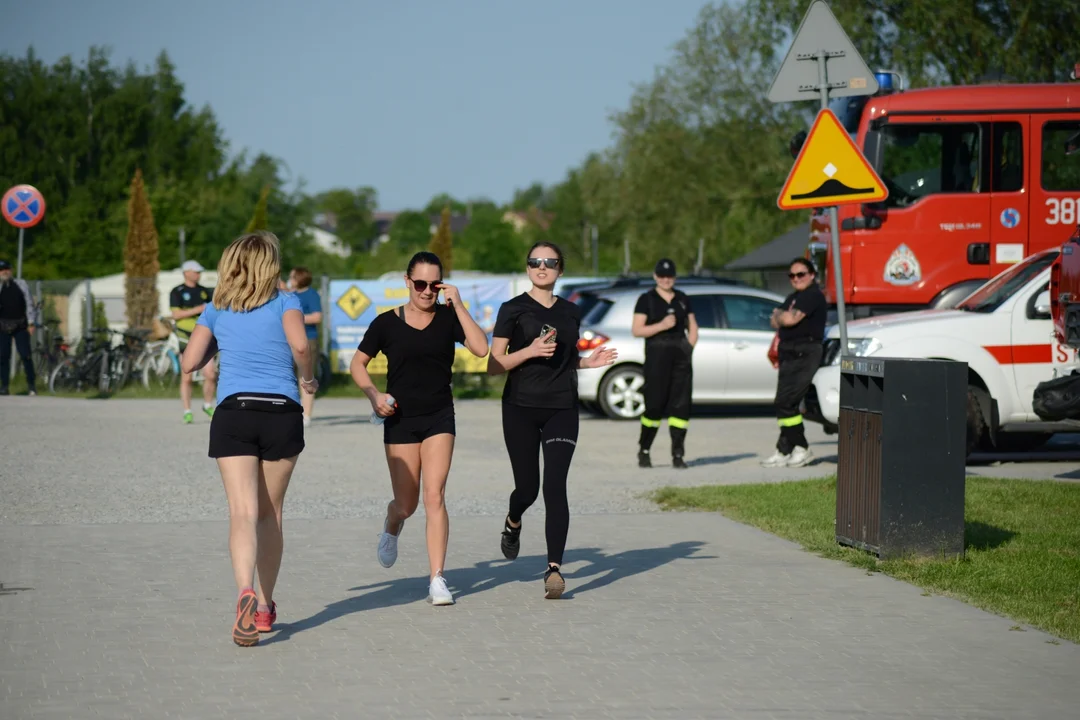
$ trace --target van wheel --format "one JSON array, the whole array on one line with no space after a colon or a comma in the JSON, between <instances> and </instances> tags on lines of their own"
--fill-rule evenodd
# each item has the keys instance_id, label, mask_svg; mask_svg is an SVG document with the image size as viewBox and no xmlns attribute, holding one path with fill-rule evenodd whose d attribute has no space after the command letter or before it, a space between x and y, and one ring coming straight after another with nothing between
<instances>
[{"instance_id":1,"label":"van wheel","mask_svg":"<svg viewBox=\"0 0 1080 720\"><path fill-rule=\"evenodd\" d=\"M967 395L967 418L966 451L968 456L978 449L986 434L986 423L974 387L969 385Z\"/></svg>"}]
</instances>

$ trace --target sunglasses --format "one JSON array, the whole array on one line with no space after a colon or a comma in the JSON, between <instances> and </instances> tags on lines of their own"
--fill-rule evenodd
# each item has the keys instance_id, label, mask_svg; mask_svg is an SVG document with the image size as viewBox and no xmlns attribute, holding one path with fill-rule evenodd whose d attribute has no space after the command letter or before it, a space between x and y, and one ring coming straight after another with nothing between
<instances>
[{"instance_id":1,"label":"sunglasses","mask_svg":"<svg viewBox=\"0 0 1080 720\"><path fill-rule=\"evenodd\" d=\"M531 257L526 261L529 268L537 269L543 266L549 269L556 269L560 261L556 258L533 258Z\"/></svg>"},{"instance_id":2,"label":"sunglasses","mask_svg":"<svg viewBox=\"0 0 1080 720\"><path fill-rule=\"evenodd\" d=\"M801 271L794 273L788 273L788 277L791 279L799 279L805 277L809 275L809 273L805 271Z\"/></svg>"},{"instance_id":3,"label":"sunglasses","mask_svg":"<svg viewBox=\"0 0 1080 720\"><path fill-rule=\"evenodd\" d=\"M410 278L412 284L417 292L424 292L428 289L429 285L434 293L439 291L441 285L441 281L430 281L418 280Z\"/></svg>"}]
</instances>

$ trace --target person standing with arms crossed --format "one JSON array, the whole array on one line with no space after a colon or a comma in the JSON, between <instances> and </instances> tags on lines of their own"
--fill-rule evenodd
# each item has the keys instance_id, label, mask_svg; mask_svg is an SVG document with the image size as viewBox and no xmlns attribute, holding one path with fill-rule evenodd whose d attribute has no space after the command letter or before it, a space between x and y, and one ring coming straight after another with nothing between
<instances>
[{"instance_id":1,"label":"person standing with arms crossed","mask_svg":"<svg viewBox=\"0 0 1080 720\"><path fill-rule=\"evenodd\" d=\"M548 565L544 576L545 598L558 599L566 588L561 569L570 520L567 492L568 471L578 440L579 422L576 369L612 365L618 353L601 345L587 357L580 357L577 348L581 318L578 306L554 295L554 286L564 269L563 252L553 243L539 242L531 248L527 258L527 273L533 287L502 305L497 315L487 371L489 375L508 374L502 401L503 436L513 470L515 489L511 494L500 545L505 558L513 560L519 555L522 516L539 496L541 481L539 457L543 451L543 485Z\"/></svg>"},{"instance_id":2,"label":"person standing with arms crossed","mask_svg":"<svg viewBox=\"0 0 1080 720\"><path fill-rule=\"evenodd\" d=\"M197 318L203 313L213 296L213 290L199 285L199 280L204 269L196 260L187 260L181 267L185 281L170 291L170 307L180 345L180 353L183 354L190 337L197 324ZM212 358L202 369L203 379L202 387L204 401L202 410L210 417L214 415L213 403L216 393L216 382L217 374L214 362ZM180 395L184 410L183 422L190 425L193 421L191 405L193 373L182 372L180 384Z\"/></svg>"},{"instance_id":3,"label":"person standing with arms crossed","mask_svg":"<svg viewBox=\"0 0 1080 720\"><path fill-rule=\"evenodd\" d=\"M650 449L663 419L667 417L671 439L672 467L680 469L687 468L684 458L685 445L692 400L692 353L698 338L698 326L687 295L675 289L676 269L673 260L663 258L656 264L654 272L655 287L640 296L635 306L632 324L632 335L645 338L644 388L645 408L641 420L638 457L639 467L651 468Z\"/></svg>"},{"instance_id":4,"label":"person standing with arms crossed","mask_svg":"<svg viewBox=\"0 0 1080 720\"><path fill-rule=\"evenodd\" d=\"M31 337L39 320L39 314L28 285L24 279L13 278L10 262L0 259L0 395L9 395L10 367L13 340L23 364L28 386L28 396L36 396L36 377L31 348Z\"/></svg>"},{"instance_id":5,"label":"person standing with arms crossed","mask_svg":"<svg viewBox=\"0 0 1080 720\"><path fill-rule=\"evenodd\" d=\"M778 377L775 403L780 431L775 453L761 463L766 467L802 467L813 461L813 453L809 450L800 408L822 359L824 334L827 317L827 301L816 281L816 270L810 260L800 257L793 260L789 269L789 278L794 290L783 302L783 309L774 310L771 319L771 326L778 329Z\"/></svg>"},{"instance_id":6,"label":"person standing with arms crossed","mask_svg":"<svg viewBox=\"0 0 1080 720\"><path fill-rule=\"evenodd\" d=\"M312 286L313 275L307 267L296 267L290 271L288 285L299 299L304 316L305 329L309 344L309 351L317 369L320 350L318 342L318 329L322 319L322 303L320 295ZM301 399L304 410L304 423L305 427L309 426L312 418L315 399L314 394L304 394Z\"/></svg>"},{"instance_id":7,"label":"person standing with arms crossed","mask_svg":"<svg viewBox=\"0 0 1080 720\"><path fill-rule=\"evenodd\" d=\"M476 358L488 355L487 337L464 306L457 288L442 282L442 263L435 253L418 252L410 259L404 279L410 295L406 304L378 315L368 327L350 364L351 376L370 401L374 412L383 419L384 444L394 498L389 504L377 548L377 557L383 567L391 567L397 559L397 543L405 520L412 516L419 504L422 483L430 574L429 597L433 605L450 605L455 602L443 576L450 526L445 505L445 487L452 460L456 430L451 379L457 343L462 343ZM378 392L366 368L381 351L388 360L387 393ZM444 292L448 305L437 304L438 292Z\"/></svg>"},{"instance_id":8,"label":"person standing with arms crossed","mask_svg":"<svg viewBox=\"0 0 1080 720\"><path fill-rule=\"evenodd\" d=\"M305 446L302 412L293 366L301 368L303 393L312 394L318 389L297 296L277 290L281 254L277 237L266 231L244 234L226 248L218 265L219 281L214 298L199 317L181 360L184 373L191 373L209 363L219 350L223 369L218 408L211 421L208 455L217 461L227 497L230 517L229 546L234 575L239 592L232 637L235 644L246 647L258 644L260 633L270 632L277 615L273 594L280 568L283 549L282 516L283 501L300 453Z\"/></svg>"}]
</instances>

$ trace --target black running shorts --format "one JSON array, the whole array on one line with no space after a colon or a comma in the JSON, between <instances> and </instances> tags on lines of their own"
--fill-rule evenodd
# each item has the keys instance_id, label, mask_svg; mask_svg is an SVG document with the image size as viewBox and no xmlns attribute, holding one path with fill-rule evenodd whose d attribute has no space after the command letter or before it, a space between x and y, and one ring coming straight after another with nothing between
<instances>
[{"instance_id":1,"label":"black running shorts","mask_svg":"<svg viewBox=\"0 0 1080 720\"><path fill-rule=\"evenodd\" d=\"M297 456L305 447L302 406L286 396L255 393L238 393L224 399L215 409L211 423L209 438L209 457L214 458L242 456L254 456L261 460L274 461Z\"/></svg>"},{"instance_id":2,"label":"black running shorts","mask_svg":"<svg viewBox=\"0 0 1080 720\"><path fill-rule=\"evenodd\" d=\"M384 444L411 444L420 443L427 438L441 434L456 435L454 406L449 406L432 414L408 417L402 417L395 415L388 417L384 423Z\"/></svg>"}]
</instances>

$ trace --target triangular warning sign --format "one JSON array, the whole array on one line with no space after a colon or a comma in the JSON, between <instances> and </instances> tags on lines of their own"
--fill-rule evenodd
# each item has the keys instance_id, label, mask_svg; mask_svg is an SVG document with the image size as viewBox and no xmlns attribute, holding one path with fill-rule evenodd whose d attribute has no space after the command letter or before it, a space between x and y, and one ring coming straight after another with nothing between
<instances>
[{"instance_id":1,"label":"triangular warning sign","mask_svg":"<svg viewBox=\"0 0 1080 720\"><path fill-rule=\"evenodd\" d=\"M778 207L787 210L878 202L888 197L888 192L880 178L866 160L832 111L824 108L819 113L778 198Z\"/></svg>"}]
</instances>

